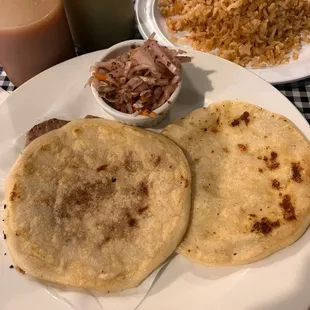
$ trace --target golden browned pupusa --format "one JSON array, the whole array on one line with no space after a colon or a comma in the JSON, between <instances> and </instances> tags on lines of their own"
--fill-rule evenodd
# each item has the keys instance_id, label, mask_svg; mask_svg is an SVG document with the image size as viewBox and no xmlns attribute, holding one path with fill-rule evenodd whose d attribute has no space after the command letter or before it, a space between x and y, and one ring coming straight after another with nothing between
<instances>
[{"instance_id":1,"label":"golden browned pupusa","mask_svg":"<svg viewBox=\"0 0 310 310\"><path fill-rule=\"evenodd\" d=\"M213 104L205 108L196 110L183 119L167 127L162 133L179 145L184 151L191 165L193 180L193 191L192 204L193 212L191 224L186 236L177 251L195 262L210 265L232 265L248 263L261 259L296 241L308 227L310 219L310 172L309 141L285 118L250 104L237 101L225 101Z\"/></svg>"},{"instance_id":2,"label":"golden browned pupusa","mask_svg":"<svg viewBox=\"0 0 310 310\"><path fill-rule=\"evenodd\" d=\"M6 241L15 264L25 273L41 279L72 286L96 289L105 292L118 291L136 286L144 279L172 253L181 240L188 226L190 208L191 178L188 162L180 148L164 136L110 121L99 119L76 120L43 135L31 142L20 156L9 174L6 184L5 232L7 237ZM50 124L45 123L33 129L33 133L37 134L36 129L44 129L64 124L54 120Z\"/></svg>"}]
</instances>

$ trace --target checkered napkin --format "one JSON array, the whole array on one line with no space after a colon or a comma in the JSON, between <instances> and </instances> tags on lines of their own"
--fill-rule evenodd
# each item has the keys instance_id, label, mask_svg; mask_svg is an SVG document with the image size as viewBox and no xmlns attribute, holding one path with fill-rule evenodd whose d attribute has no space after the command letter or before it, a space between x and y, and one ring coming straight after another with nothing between
<instances>
[{"instance_id":1,"label":"checkered napkin","mask_svg":"<svg viewBox=\"0 0 310 310\"><path fill-rule=\"evenodd\" d=\"M296 82L286 84L278 85L275 87L284 94L299 110L304 116L310 124L310 78L308 78L303 80Z\"/></svg>"}]
</instances>

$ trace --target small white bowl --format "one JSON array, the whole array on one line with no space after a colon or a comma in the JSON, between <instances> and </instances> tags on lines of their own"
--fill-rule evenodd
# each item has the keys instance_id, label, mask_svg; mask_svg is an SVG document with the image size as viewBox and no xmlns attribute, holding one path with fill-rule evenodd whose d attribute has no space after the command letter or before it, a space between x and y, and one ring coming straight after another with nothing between
<instances>
[{"instance_id":1,"label":"small white bowl","mask_svg":"<svg viewBox=\"0 0 310 310\"><path fill-rule=\"evenodd\" d=\"M96 89L91 85L92 92L95 98L103 110L115 119L123 123L134 126L141 127L151 127L160 122L167 113L171 107L176 101L181 89L182 85L182 77L177 87L168 100L160 107L153 111L157 116L153 117L139 115L135 116L133 115L121 112L111 107L104 99L100 97ZM106 50L103 57L98 61L102 61L114 58L126 52L132 48L132 46L140 46L145 42L142 40L129 40L117 44L113 46Z\"/></svg>"}]
</instances>

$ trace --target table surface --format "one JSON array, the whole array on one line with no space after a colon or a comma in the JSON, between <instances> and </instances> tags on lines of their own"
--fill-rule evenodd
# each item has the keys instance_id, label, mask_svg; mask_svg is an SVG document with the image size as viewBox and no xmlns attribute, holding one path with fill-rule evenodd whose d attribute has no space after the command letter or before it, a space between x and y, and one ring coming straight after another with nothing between
<instances>
[{"instance_id":1,"label":"table surface","mask_svg":"<svg viewBox=\"0 0 310 310\"><path fill-rule=\"evenodd\" d=\"M310 124L310 76L309 78L296 82L289 83L275 86L278 90L282 92L299 110L304 116ZM14 85L11 83L3 69L2 69L0 65L0 87L7 91L14 91L15 89ZM141 37L137 29L137 27L133 38L140 39Z\"/></svg>"}]
</instances>

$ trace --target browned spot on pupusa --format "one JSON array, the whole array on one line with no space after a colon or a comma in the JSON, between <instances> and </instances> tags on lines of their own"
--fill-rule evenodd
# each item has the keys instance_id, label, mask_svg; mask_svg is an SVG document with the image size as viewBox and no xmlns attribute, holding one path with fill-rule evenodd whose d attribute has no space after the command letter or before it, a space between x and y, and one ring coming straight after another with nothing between
<instances>
[{"instance_id":1,"label":"browned spot on pupusa","mask_svg":"<svg viewBox=\"0 0 310 310\"><path fill-rule=\"evenodd\" d=\"M140 181L137 186L133 187L129 187L126 191L126 195L131 195L129 196L134 197L135 202L131 204L131 210L139 215L141 215L145 213L148 209L148 198L150 193L149 192L151 188L151 185L147 182L149 181L143 180L145 181Z\"/></svg>"},{"instance_id":2,"label":"browned spot on pupusa","mask_svg":"<svg viewBox=\"0 0 310 310\"><path fill-rule=\"evenodd\" d=\"M231 126L234 127L238 126L239 124L240 126L241 121L245 121L243 122L245 123L247 127L250 121L249 116L250 116L249 112L245 111L239 118L237 118L231 122Z\"/></svg>"},{"instance_id":3,"label":"browned spot on pupusa","mask_svg":"<svg viewBox=\"0 0 310 310\"><path fill-rule=\"evenodd\" d=\"M40 149L43 151L50 151L51 149L51 145L47 144L46 145L42 145Z\"/></svg>"},{"instance_id":4,"label":"browned spot on pupusa","mask_svg":"<svg viewBox=\"0 0 310 310\"><path fill-rule=\"evenodd\" d=\"M281 185L279 181L275 179L273 179L272 182L272 188L274 188L278 190L280 189L280 185Z\"/></svg>"},{"instance_id":5,"label":"browned spot on pupusa","mask_svg":"<svg viewBox=\"0 0 310 310\"><path fill-rule=\"evenodd\" d=\"M119 171L120 167L117 165L113 165L109 164L106 169L107 171L113 173L111 174L115 174Z\"/></svg>"},{"instance_id":6,"label":"browned spot on pupusa","mask_svg":"<svg viewBox=\"0 0 310 310\"><path fill-rule=\"evenodd\" d=\"M125 155L125 157L124 168L129 172L136 172L141 169L143 168L142 162L138 160L134 159L133 154L133 152L130 152Z\"/></svg>"},{"instance_id":7,"label":"browned spot on pupusa","mask_svg":"<svg viewBox=\"0 0 310 310\"><path fill-rule=\"evenodd\" d=\"M258 217L254 214L249 214L250 217Z\"/></svg>"},{"instance_id":8,"label":"browned spot on pupusa","mask_svg":"<svg viewBox=\"0 0 310 310\"><path fill-rule=\"evenodd\" d=\"M9 196L9 200L11 201L15 201L20 198L20 196L17 192L17 186L18 185L14 184Z\"/></svg>"},{"instance_id":9,"label":"browned spot on pupusa","mask_svg":"<svg viewBox=\"0 0 310 310\"><path fill-rule=\"evenodd\" d=\"M146 198L149 194L149 192L148 187L146 182L142 181L143 182L140 182L137 188L137 195L144 198L145 196Z\"/></svg>"},{"instance_id":10,"label":"browned spot on pupusa","mask_svg":"<svg viewBox=\"0 0 310 310\"><path fill-rule=\"evenodd\" d=\"M66 167L69 168L73 169L77 169L81 166L77 163L71 162L69 162Z\"/></svg>"},{"instance_id":11,"label":"browned spot on pupusa","mask_svg":"<svg viewBox=\"0 0 310 310\"><path fill-rule=\"evenodd\" d=\"M283 214L283 218L288 221L295 220L296 220L295 209L291 201L291 199L290 195L284 195L282 199L282 202L279 203L279 205L282 209Z\"/></svg>"},{"instance_id":12,"label":"browned spot on pupusa","mask_svg":"<svg viewBox=\"0 0 310 310\"><path fill-rule=\"evenodd\" d=\"M160 164L161 160L161 156L153 154L151 154L151 160L154 166L155 167L156 167Z\"/></svg>"},{"instance_id":13,"label":"browned spot on pupusa","mask_svg":"<svg viewBox=\"0 0 310 310\"><path fill-rule=\"evenodd\" d=\"M301 174L301 173L304 169L300 166L300 162L296 162L298 163L291 163L291 179L296 182L299 183L303 182L303 180Z\"/></svg>"},{"instance_id":14,"label":"browned spot on pupusa","mask_svg":"<svg viewBox=\"0 0 310 310\"><path fill-rule=\"evenodd\" d=\"M83 133L83 129L81 128L77 128L73 129L73 132L77 135L79 135Z\"/></svg>"},{"instance_id":15,"label":"browned spot on pupusa","mask_svg":"<svg viewBox=\"0 0 310 310\"><path fill-rule=\"evenodd\" d=\"M125 239L129 237L132 233L135 233L135 228L139 226L139 221L146 217L151 216L149 209L148 198L152 187L148 180L142 180L135 184L128 184L127 188L122 189L127 199L117 207L122 210L118 215L114 222L108 222L98 223L98 226L100 226L101 234L105 237L97 244L100 248L105 246L109 242L116 239ZM107 241L107 236L109 238Z\"/></svg>"},{"instance_id":16,"label":"browned spot on pupusa","mask_svg":"<svg viewBox=\"0 0 310 310\"><path fill-rule=\"evenodd\" d=\"M235 119L231 124L232 127L238 126L240 123L239 119Z\"/></svg>"},{"instance_id":17,"label":"browned spot on pupusa","mask_svg":"<svg viewBox=\"0 0 310 310\"><path fill-rule=\"evenodd\" d=\"M280 226L280 222L279 220L275 221L272 221L265 217L264 217L259 221L257 221L253 224L251 232L261 233L265 235L269 234L274 228L276 228Z\"/></svg>"},{"instance_id":18,"label":"browned spot on pupusa","mask_svg":"<svg viewBox=\"0 0 310 310\"><path fill-rule=\"evenodd\" d=\"M96 171L98 172L106 170L106 169L108 165L106 164L104 165L100 165L102 166L97 167Z\"/></svg>"},{"instance_id":19,"label":"browned spot on pupusa","mask_svg":"<svg viewBox=\"0 0 310 310\"><path fill-rule=\"evenodd\" d=\"M185 188L187 188L189 184L189 183L188 179L184 178L185 177L181 176L181 183L184 184Z\"/></svg>"},{"instance_id":20,"label":"browned spot on pupusa","mask_svg":"<svg viewBox=\"0 0 310 310\"><path fill-rule=\"evenodd\" d=\"M132 218L128 220L128 225L131 227L133 227L137 225L137 220L133 218Z\"/></svg>"},{"instance_id":21,"label":"browned spot on pupusa","mask_svg":"<svg viewBox=\"0 0 310 310\"><path fill-rule=\"evenodd\" d=\"M142 207L138 209L138 214L140 214L140 215L149 209L148 208L147 206L143 207Z\"/></svg>"},{"instance_id":22,"label":"browned spot on pupusa","mask_svg":"<svg viewBox=\"0 0 310 310\"><path fill-rule=\"evenodd\" d=\"M128 227L133 227L137 226L137 220L130 214L131 213L127 211L126 214L127 220L127 224L130 226Z\"/></svg>"},{"instance_id":23,"label":"browned spot on pupusa","mask_svg":"<svg viewBox=\"0 0 310 310\"><path fill-rule=\"evenodd\" d=\"M278 154L275 152L271 152L270 154L270 158L269 158L266 156L263 157L263 161L264 160L266 165L269 170L273 170L277 169L280 165L280 164L281 163L277 162Z\"/></svg>"},{"instance_id":24,"label":"browned spot on pupusa","mask_svg":"<svg viewBox=\"0 0 310 310\"><path fill-rule=\"evenodd\" d=\"M101 241L97 243L97 245L99 249L101 248L108 243L109 243L109 242L111 239L111 237L107 236L108 237L104 237Z\"/></svg>"},{"instance_id":25,"label":"browned spot on pupusa","mask_svg":"<svg viewBox=\"0 0 310 310\"><path fill-rule=\"evenodd\" d=\"M107 179L108 180L100 180L92 182L84 183L77 187L74 187L64 194L62 201L59 205L55 207L56 217L61 219L66 218L75 218L82 219L84 214L87 210L89 205L93 201L106 199L112 196L115 191L115 183L111 182Z\"/></svg>"},{"instance_id":26,"label":"browned spot on pupusa","mask_svg":"<svg viewBox=\"0 0 310 310\"><path fill-rule=\"evenodd\" d=\"M240 152L246 152L247 150L247 146L243 144L238 144L238 149L239 147Z\"/></svg>"},{"instance_id":27,"label":"browned spot on pupusa","mask_svg":"<svg viewBox=\"0 0 310 310\"><path fill-rule=\"evenodd\" d=\"M185 183L185 188L187 188L189 184L189 183L187 179L185 179L184 185Z\"/></svg>"},{"instance_id":28,"label":"browned spot on pupusa","mask_svg":"<svg viewBox=\"0 0 310 310\"><path fill-rule=\"evenodd\" d=\"M98 222L97 224L99 233L104 236L97 244L98 248L104 247L107 243L111 242L116 239L125 239L137 231L135 230L139 225L139 221L146 217L150 215L148 212L149 207L145 198L148 194L145 190L145 186L141 185L138 191L132 193L136 199L132 200L132 197L128 197L128 201L124 201L125 205L127 202L127 207L122 204L119 207L121 210L116 219L111 222L107 219L103 222ZM138 196L140 194L144 199Z\"/></svg>"},{"instance_id":29,"label":"browned spot on pupusa","mask_svg":"<svg viewBox=\"0 0 310 310\"><path fill-rule=\"evenodd\" d=\"M207 185L203 185L203 187L204 191L208 192L209 188L209 186Z\"/></svg>"},{"instance_id":30,"label":"browned spot on pupusa","mask_svg":"<svg viewBox=\"0 0 310 310\"><path fill-rule=\"evenodd\" d=\"M100 234L104 236L97 244L98 248L100 248L105 247L108 243L118 239L125 239L129 237L134 230L133 229L138 226L138 220L133 216L132 216L130 212L124 210L123 212L118 219L114 222L110 222L110 223L106 221L102 223L101 222L100 228L99 230Z\"/></svg>"},{"instance_id":31,"label":"browned spot on pupusa","mask_svg":"<svg viewBox=\"0 0 310 310\"><path fill-rule=\"evenodd\" d=\"M137 199L139 199L147 197L149 194L149 185L146 179L142 181L141 180L138 184L134 185L129 184L126 188L123 189L123 193L126 195L134 196Z\"/></svg>"},{"instance_id":32,"label":"browned spot on pupusa","mask_svg":"<svg viewBox=\"0 0 310 310\"><path fill-rule=\"evenodd\" d=\"M33 163L28 161L24 164L23 168L26 175L27 174L29 176L34 174L35 173L35 169Z\"/></svg>"},{"instance_id":33,"label":"browned spot on pupusa","mask_svg":"<svg viewBox=\"0 0 310 310\"><path fill-rule=\"evenodd\" d=\"M25 273L25 271L19 267L17 265L15 268L17 272L21 273L23 276Z\"/></svg>"},{"instance_id":34,"label":"browned spot on pupusa","mask_svg":"<svg viewBox=\"0 0 310 310\"><path fill-rule=\"evenodd\" d=\"M220 130L220 117L218 117L215 122L215 125L213 122L213 126L210 126L212 127L208 129L206 128L202 130L206 131L208 130L214 134L218 133Z\"/></svg>"},{"instance_id":35,"label":"browned spot on pupusa","mask_svg":"<svg viewBox=\"0 0 310 310\"><path fill-rule=\"evenodd\" d=\"M229 153L229 151L227 147L225 147L222 149L225 153Z\"/></svg>"},{"instance_id":36,"label":"browned spot on pupusa","mask_svg":"<svg viewBox=\"0 0 310 310\"><path fill-rule=\"evenodd\" d=\"M263 169L259 168L258 171L261 173L263 173Z\"/></svg>"},{"instance_id":37,"label":"browned spot on pupusa","mask_svg":"<svg viewBox=\"0 0 310 310\"><path fill-rule=\"evenodd\" d=\"M244 121L247 126L249 122L250 122L249 117L250 116L249 112L245 111L240 117L240 120Z\"/></svg>"}]
</instances>

